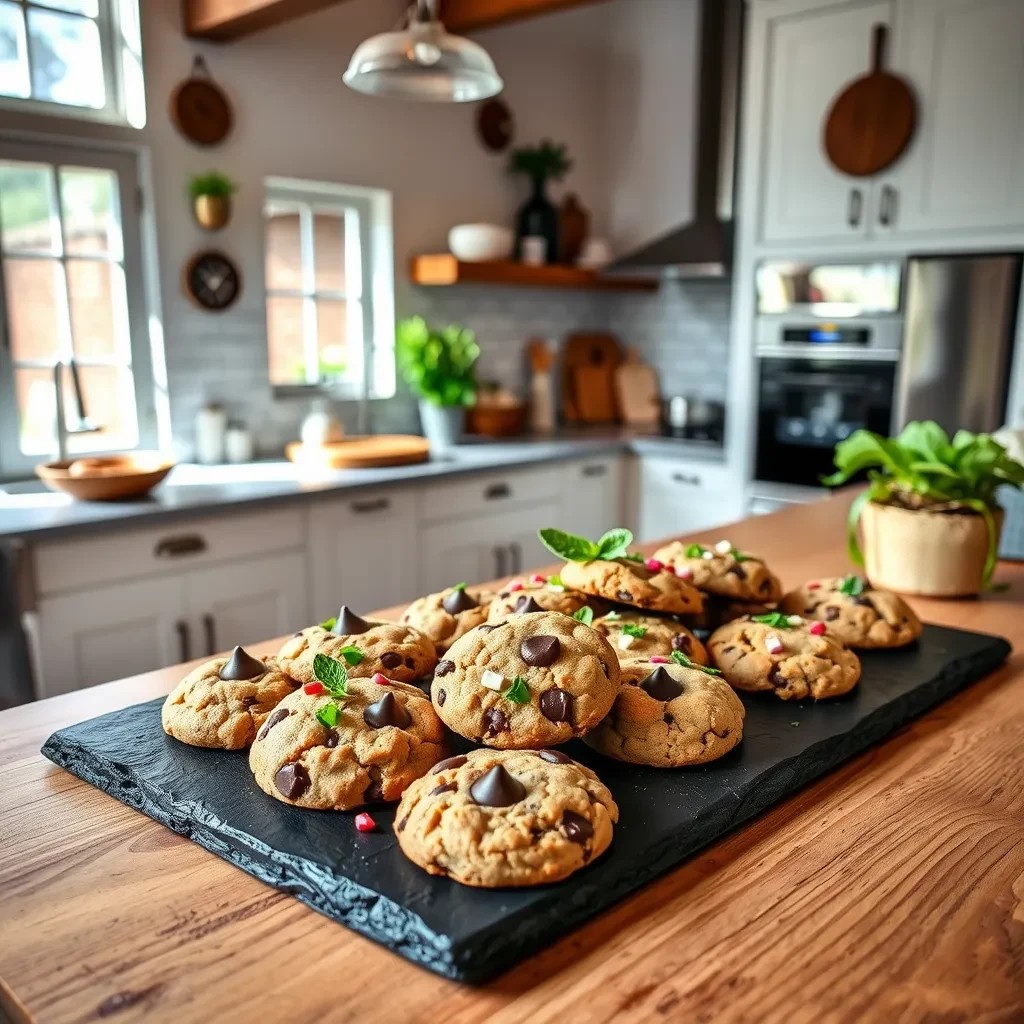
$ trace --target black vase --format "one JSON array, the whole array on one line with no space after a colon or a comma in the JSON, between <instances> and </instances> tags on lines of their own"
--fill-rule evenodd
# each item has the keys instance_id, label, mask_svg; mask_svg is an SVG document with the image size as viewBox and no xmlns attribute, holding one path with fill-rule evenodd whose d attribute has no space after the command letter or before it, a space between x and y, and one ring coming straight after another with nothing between
<instances>
[{"instance_id":1,"label":"black vase","mask_svg":"<svg viewBox=\"0 0 1024 1024\"><path fill-rule=\"evenodd\" d=\"M532 180L532 194L517 214L516 227L516 254L518 259L522 259L522 238L529 236L539 236L545 239L545 263L551 264L557 262L558 246L558 211L545 194L545 178L535 176Z\"/></svg>"}]
</instances>

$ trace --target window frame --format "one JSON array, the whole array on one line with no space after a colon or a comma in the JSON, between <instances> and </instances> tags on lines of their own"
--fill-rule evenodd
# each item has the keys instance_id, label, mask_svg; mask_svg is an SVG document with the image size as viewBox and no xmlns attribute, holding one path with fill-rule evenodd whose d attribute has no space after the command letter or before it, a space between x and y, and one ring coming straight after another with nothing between
<instances>
[{"instance_id":1,"label":"window frame","mask_svg":"<svg viewBox=\"0 0 1024 1024\"><path fill-rule=\"evenodd\" d=\"M272 297L299 297L305 302L319 298L360 302L363 345L348 349L359 362L357 379L282 384L269 381L275 398L304 397L323 395L338 399L390 398L395 395L394 338L394 280L391 194L386 190L291 178L269 177L264 180L263 216L264 220L264 319L269 380L269 326L265 301ZM355 289L351 285L347 258L345 291L315 288L312 217L317 211L344 215L346 246L350 238L351 211L358 221L359 267ZM303 287L296 289L270 288L265 279L267 244L267 210L274 205L299 207ZM307 365L311 348L310 339L304 337ZM304 334L309 325L304 318Z\"/></svg>"}]
</instances>

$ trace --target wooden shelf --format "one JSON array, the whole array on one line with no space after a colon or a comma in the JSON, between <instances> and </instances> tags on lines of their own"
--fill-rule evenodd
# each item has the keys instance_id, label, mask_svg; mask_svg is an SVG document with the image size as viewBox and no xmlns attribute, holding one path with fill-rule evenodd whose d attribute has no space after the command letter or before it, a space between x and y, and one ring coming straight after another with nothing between
<instances>
[{"instance_id":1,"label":"wooden shelf","mask_svg":"<svg viewBox=\"0 0 1024 1024\"><path fill-rule=\"evenodd\" d=\"M635 278L607 276L595 271L560 265L532 266L509 261L479 262L463 262L448 254L430 254L413 257L410 264L410 275L413 282L419 285L433 287L469 283L525 287L634 291L653 291L659 287L658 278Z\"/></svg>"}]
</instances>

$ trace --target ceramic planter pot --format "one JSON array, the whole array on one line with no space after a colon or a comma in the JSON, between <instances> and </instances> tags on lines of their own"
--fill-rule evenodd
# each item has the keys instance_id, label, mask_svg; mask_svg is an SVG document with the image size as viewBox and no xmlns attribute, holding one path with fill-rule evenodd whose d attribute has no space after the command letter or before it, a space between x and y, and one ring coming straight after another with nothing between
<instances>
[{"instance_id":1,"label":"ceramic planter pot","mask_svg":"<svg viewBox=\"0 0 1024 1024\"><path fill-rule=\"evenodd\" d=\"M218 230L226 226L231 217L231 199L227 196L200 195L194 198L194 213L197 223L206 230Z\"/></svg>"},{"instance_id":2,"label":"ceramic planter pot","mask_svg":"<svg viewBox=\"0 0 1024 1024\"><path fill-rule=\"evenodd\" d=\"M432 450L439 451L452 447L458 443L464 430L465 418L465 408L461 406L440 406L422 399L419 403L420 416L424 435L427 439Z\"/></svg>"},{"instance_id":3,"label":"ceramic planter pot","mask_svg":"<svg viewBox=\"0 0 1024 1024\"><path fill-rule=\"evenodd\" d=\"M869 502L864 506L860 519L866 573L873 585L912 595L950 597L975 595L982 589L985 563L989 548L989 533L983 516L967 512L939 512L915 510ZM1002 526L1003 514L1002 509L994 509L997 535Z\"/></svg>"}]
</instances>

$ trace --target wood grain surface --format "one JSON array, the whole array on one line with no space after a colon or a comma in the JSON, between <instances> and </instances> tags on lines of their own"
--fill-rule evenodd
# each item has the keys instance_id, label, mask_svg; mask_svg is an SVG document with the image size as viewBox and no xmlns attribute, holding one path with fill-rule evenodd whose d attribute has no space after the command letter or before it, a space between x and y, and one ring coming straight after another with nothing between
<instances>
[{"instance_id":1,"label":"wood grain surface","mask_svg":"<svg viewBox=\"0 0 1024 1024\"><path fill-rule=\"evenodd\" d=\"M429 1021L433 1024L570 1021L987 1022L1024 1020L1024 659L1017 650L998 672L558 943L485 987L464 987L418 969L268 887L50 764L36 753L48 733L61 726L169 691L184 670L176 667L0 713L0 1004L14 1021ZM729 539L770 559L787 584L846 569L843 538L846 498L757 518L695 540ZM1007 635L1018 648L1024 643L1024 566L1003 564L996 574L1011 589L973 601L914 601L925 620Z\"/></svg>"}]
</instances>

